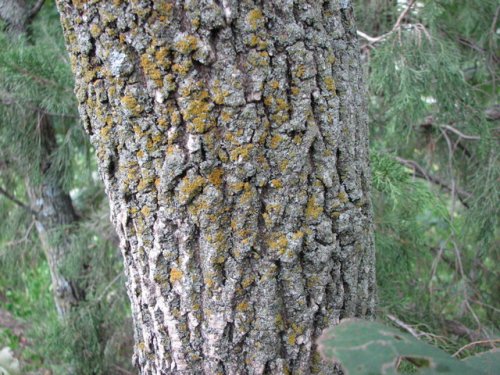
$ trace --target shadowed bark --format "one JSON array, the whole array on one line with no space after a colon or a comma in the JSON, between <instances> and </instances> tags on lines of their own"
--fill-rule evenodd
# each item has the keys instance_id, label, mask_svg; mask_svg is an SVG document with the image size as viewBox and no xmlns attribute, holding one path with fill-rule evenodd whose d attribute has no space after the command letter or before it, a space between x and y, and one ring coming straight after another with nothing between
<instances>
[{"instance_id":1,"label":"shadowed bark","mask_svg":"<svg viewBox=\"0 0 500 375\"><path fill-rule=\"evenodd\" d=\"M76 80L76 92L81 118L97 152L99 168L110 200L113 220L121 241L135 328L135 364L143 374L285 374L334 373L332 366L321 362L314 343L324 328L347 316L374 316L374 252L371 203L369 197L368 135L365 96L352 11L349 1L169 1L57 1Z\"/></svg>"}]
</instances>

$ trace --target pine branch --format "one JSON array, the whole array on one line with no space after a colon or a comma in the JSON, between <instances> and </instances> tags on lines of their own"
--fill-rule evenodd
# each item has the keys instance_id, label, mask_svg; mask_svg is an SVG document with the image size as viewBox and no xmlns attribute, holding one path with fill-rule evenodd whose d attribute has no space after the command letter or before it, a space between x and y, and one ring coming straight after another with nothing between
<instances>
[{"instance_id":1,"label":"pine branch","mask_svg":"<svg viewBox=\"0 0 500 375\"><path fill-rule=\"evenodd\" d=\"M459 199L465 207L469 208L469 204L466 201L472 198L472 194L459 188L455 187L454 189L445 181L440 177L431 174L422 167L416 162L412 160L407 160L396 156L396 160L400 163L412 169L415 177L424 179L450 192L455 191Z\"/></svg>"},{"instance_id":2,"label":"pine branch","mask_svg":"<svg viewBox=\"0 0 500 375\"><path fill-rule=\"evenodd\" d=\"M24 108L28 108L36 112L40 112L49 116L58 117L69 118L80 119L79 115L75 114L56 113L47 111L43 108L36 105L32 104L28 101L26 102L17 100L12 96L3 92L0 92L0 103L8 106L13 105L19 105Z\"/></svg>"},{"instance_id":3,"label":"pine branch","mask_svg":"<svg viewBox=\"0 0 500 375\"><path fill-rule=\"evenodd\" d=\"M32 214L36 216L39 214L30 207L24 203L19 200L11 194L6 190L4 188L0 187L0 194L4 195L5 197L13 202L20 207Z\"/></svg>"}]
</instances>

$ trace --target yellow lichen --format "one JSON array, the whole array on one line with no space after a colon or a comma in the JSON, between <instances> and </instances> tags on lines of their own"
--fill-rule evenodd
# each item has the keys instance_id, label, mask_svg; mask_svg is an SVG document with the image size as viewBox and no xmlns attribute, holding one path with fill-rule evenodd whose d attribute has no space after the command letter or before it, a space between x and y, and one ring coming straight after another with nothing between
<instances>
[{"instance_id":1,"label":"yellow lichen","mask_svg":"<svg viewBox=\"0 0 500 375\"><path fill-rule=\"evenodd\" d=\"M182 280L183 274L183 273L180 269L176 268L172 268L170 272L170 282L173 283Z\"/></svg>"},{"instance_id":2,"label":"yellow lichen","mask_svg":"<svg viewBox=\"0 0 500 375\"><path fill-rule=\"evenodd\" d=\"M296 70L295 73L295 75L299 78L303 78L305 74L306 70L305 66L303 65L299 65Z\"/></svg>"},{"instance_id":3,"label":"yellow lichen","mask_svg":"<svg viewBox=\"0 0 500 375\"><path fill-rule=\"evenodd\" d=\"M248 160L250 156L250 153L254 147L254 145L252 144L248 144L246 145L240 146L231 151L230 156L230 160L232 161L236 161L240 159L240 158L244 160Z\"/></svg>"},{"instance_id":4,"label":"yellow lichen","mask_svg":"<svg viewBox=\"0 0 500 375\"><path fill-rule=\"evenodd\" d=\"M255 30L259 27L263 25L264 18L263 14L261 10L257 8L255 8L248 13L246 19L248 25L249 25L251 30Z\"/></svg>"},{"instance_id":5,"label":"yellow lichen","mask_svg":"<svg viewBox=\"0 0 500 375\"><path fill-rule=\"evenodd\" d=\"M271 186L277 189L279 189L283 187L283 184L281 180L279 179L274 179L270 181Z\"/></svg>"},{"instance_id":6,"label":"yellow lichen","mask_svg":"<svg viewBox=\"0 0 500 375\"><path fill-rule=\"evenodd\" d=\"M237 193L244 189L245 187L245 182L239 181L240 182L236 182L229 185L231 186L229 186L231 190L232 191L236 193Z\"/></svg>"},{"instance_id":7,"label":"yellow lichen","mask_svg":"<svg viewBox=\"0 0 500 375\"><path fill-rule=\"evenodd\" d=\"M221 168L216 168L209 174L208 179L214 186L219 187L222 185L223 179L224 170Z\"/></svg>"},{"instance_id":8,"label":"yellow lichen","mask_svg":"<svg viewBox=\"0 0 500 375\"><path fill-rule=\"evenodd\" d=\"M337 93L336 92L336 87L334 79L331 77L326 77L324 80L326 86L328 90L329 91L333 94Z\"/></svg>"},{"instance_id":9,"label":"yellow lichen","mask_svg":"<svg viewBox=\"0 0 500 375\"><path fill-rule=\"evenodd\" d=\"M155 53L155 59L157 64L162 67L166 69L168 69L169 68L171 63L170 62L168 58L169 50L165 47L163 47L158 49Z\"/></svg>"},{"instance_id":10,"label":"yellow lichen","mask_svg":"<svg viewBox=\"0 0 500 375\"><path fill-rule=\"evenodd\" d=\"M96 79L96 70L92 69L90 69L86 71L83 77L84 81L87 83L88 83Z\"/></svg>"},{"instance_id":11,"label":"yellow lichen","mask_svg":"<svg viewBox=\"0 0 500 375\"><path fill-rule=\"evenodd\" d=\"M197 176L193 178L185 177L181 182L179 192L179 201L182 203L186 203L194 196L202 190L206 183L205 179L201 176Z\"/></svg>"},{"instance_id":12,"label":"yellow lichen","mask_svg":"<svg viewBox=\"0 0 500 375\"><path fill-rule=\"evenodd\" d=\"M192 52L197 49L198 45L198 38L192 35L187 35L180 40L175 43L175 49L182 54L186 55Z\"/></svg>"},{"instance_id":13,"label":"yellow lichen","mask_svg":"<svg viewBox=\"0 0 500 375\"><path fill-rule=\"evenodd\" d=\"M97 38L102 32L102 30L97 24L93 23L90 27L90 34L91 34L93 38Z\"/></svg>"},{"instance_id":14,"label":"yellow lichen","mask_svg":"<svg viewBox=\"0 0 500 375\"><path fill-rule=\"evenodd\" d=\"M143 110L144 109L140 106L135 98L127 95L127 96L122 97L121 100L122 104L129 110L130 110L132 114L136 115L140 114Z\"/></svg>"},{"instance_id":15,"label":"yellow lichen","mask_svg":"<svg viewBox=\"0 0 500 375\"><path fill-rule=\"evenodd\" d=\"M161 71L160 71L150 55L146 53L142 55L141 54L140 63L140 64L146 76L147 77L153 80L159 87L163 87L163 79Z\"/></svg>"},{"instance_id":16,"label":"yellow lichen","mask_svg":"<svg viewBox=\"0 0 500 375\"><path fill-rule=\"evenodd\" d=\"M222 111L220 116L223 121L225 122L229 122L232 118L232 116L230 112L223 110L225 111Z\"/></svg>"},{"instance_id":17,"label":"yellow lichen","mask_svg":"<svg viewBox=\"0 0 500 375\"><path fill-rule=\"evenodd\" d=\"M181 64L175 64L172 66L172 70L182 76L185 76L189 71L192 65L193 64L187 63L183 65Z\"/></svg>"},{"instance_id":18,"label":"yellow lichen","mask_svg":"<svg viewBox=\"0 0 500 375\"><path fill-rule=\"evenodd\" d=\"M289 164L289 161L288 160L284 160L279 163L279 166L280 170L283 174L285 172Z\"/></svg>"},{"instance_id":19,"label":"yellow lichen","mask_svg":"<svg viewBox=\"0 0 500 375\"><path fill-rule=\"evenodd\" d=\"M277 100L276 98L276 103L278 111L285 111L289 109L289 108L288 104L286 100L282 98L278 98Z\"/></svg>"},{"instance_id":20,"label":"yellow lichen","mask_svg":"<svg viewBox=\"0 0 500 375\"><path fill-rule=\"evenodd\" d=\"M283 139L283 137L281 135L277 134L271 138L270 146L272 149L276 149Z\"/></svg>"},{"instance_id":21,"label":"yellow lichen","mask_svg":"<svg viewBox=\"0 0 500 375\"><path fill-rule=\"evenodd\" d=\"M242 302L240 302L236 307L236 311L240 312L244 312L244 311L248 310L249 306L248 302L244 301Z\"/></svg>"},{"instance_id":22,"label":"yellow lichen","mask_svg":"<svg viewBox=\"0 0 500 375\"><path fill-rule=\"evenodd\" d=\"M111 130L111 128L110 126L106 126L100 129L100 134L102 138L106 140L107 139L109 138L109 134Z\"/></svg>"},{"instance_id":23,"label":"yellow lichen","mask_svg":"<svg viewBox=\"0 0 500 375\"><path fill-rule=\"evenodd\" d=\"M276 233L271 236L271 239L267 240L267 244L270 250L277 251L280 255L284 254L288 245L288 241L285 235L280 233Z\"/></svg>"},{"instance_id":24,"label":"yellow lichen","mask_svg":"<svg viewBox=\"0 0 500 375\"><path fill-rule=\"evenodd\" d=\"M270 87L275 90L277 90L279 87L280 86L278 81L277 80L273 80L269 82Z\"/></svg>"},{"instance_id":25,"label":"yellow lichen","mask_svg":"<svg viewBox=\"0 0 500 375\"><path fill-rule=\"evenodd\" d=\"M168 121L164 118L159 118L157 122L159 126L164 128L167 127L168 123Z\"/></svg>"},{"instance_id":26,"label":"yellow lichen","mask_svg":"<svg viewBox=\"0 0 500 375\"><path fill-rule=\"evenodd\" d=\"M150 216L151 210L148 206L144 206L141 210L141 213L146 217Z\"/></svg>"},{"instance_id":27,"label":"yellow lichen","mask_svg":"<svg viewBox=\"0 0 500 375\"><path fill-rule=\"evenodd\" d=\"M307 203L306 209L305 213L307 218L317 219L319 216L323 211L323 207L322 207L316 203L316 201L315 197L310 197Z\"/></svg>"},{"instance_id":28,"label":"yellow lichen","mask_svg":"<svg viewBox=\"0 0 500 375\"><path fill-rule=\"evenodd\" d=\"M139 191L141 191L145 189L150 186L153 182L153 179L151 178L144 178L143 180L142 178L137 187L138 192Z\"/></svg>"},{"instance_id":29,"label":"yellow lichen","mask_svg":"<svg viewBox=\"0 0 500 375\"><path fill-rule=\"evenodd\" d=\"M348 202L348 198L347 194L343 191L340 191L337 197L338 197L338 198L342 203L346 203Z\"/></svg>"},{"instance_id":30,"label":"yellow lichen","mask_svg":"<svg viewBox=\"0 0 500 375\"><path fill-rule=\"evenodd\" d=\"M298 87L294 86L291 88L291 92L293 96L297 96L300 92L300 89Z\"/></svg>"}]
</instances>

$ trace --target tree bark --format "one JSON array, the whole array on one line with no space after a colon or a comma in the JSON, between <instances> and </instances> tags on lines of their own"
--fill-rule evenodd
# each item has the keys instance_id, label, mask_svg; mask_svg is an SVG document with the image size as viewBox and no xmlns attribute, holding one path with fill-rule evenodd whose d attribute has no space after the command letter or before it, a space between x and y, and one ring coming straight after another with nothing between
<instances>
[{"instance_id":1,"label":"tree bark","mask_svg":"<svg viewBox=\"0 0 500 375\"><path fill-rule=\"evenodd\" d=\"M57 0L75 77L80 116L95 148L112 211L111 216L120 237L135 327L135 364L143 374L287 374L332 373L317 355L315 341L325 327L349 316L374 316L374 254L372 212L369 194L368 137L365 94L350 0L316 1L161 1L95 1Z\"/></svg>"},{"instance_id":2,"label":"tree bark","mask_svg":"<svg viewBox=\"0 0 500 375\"><path fill-rule=\"evenodd\" d=\"M61 319L67 317L71 309L86 297L78 281L78 275L70 277L64 276L64 269L68 260L71 256L72 250L70 235L78 221L78 217L75 212L71 198L64 190L61 185L60 176L51 171L51 157L57 147L56 139L53 127L49 117L43 113L37 113L38 121L37 128L40 148L40 181L34 181L26 176L25 183L31 207L36 213L34 219L38 235L50 269L52 288L56 308Z\"/></svg>"},{"instance_id":3,"label":"tree bark","mask_svg":"<svg viewBox=\"0 0 500 375\"><path fill-rule=\"evenodd\" d=\"M84 298L84 292L78 285L77 276L72 280L64 275L63 268L72 251L71 242L66 236L78 219L73 206L71 198L64 190L61 185L60 176L51 169L51 158L57 147L56 137L50 117L45 113L39 111L33 113L34 130L37 134L40 150L39 170L40 174L39 178L33 179L28 176L25 177L25 184L29 199L31 209L35 212L34 219L38 235L50 269L53 294L56 308L60 317L66 318L71 308ZM34 8L30 9L24 0L5 0L0 3L0 16L7 24L7 28L12 38L28 36L29 23L34 15L40 9L42 2L38 1Z\"/></svg>"}]
</instances>

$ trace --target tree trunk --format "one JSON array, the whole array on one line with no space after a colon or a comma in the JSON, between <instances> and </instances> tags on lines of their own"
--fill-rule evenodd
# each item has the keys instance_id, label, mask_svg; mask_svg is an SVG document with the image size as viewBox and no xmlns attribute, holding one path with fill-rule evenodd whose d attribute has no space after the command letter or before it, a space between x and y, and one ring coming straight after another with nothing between
<instances>
[{"instance_id":1,"label":"tree trunk","mask_svg":"<svg viewBox=\"0 0 500 375\"><path fill-rule=\"evenodd\" d=\"M40 150L39 170L40 174L38 181L25 177L25 184L29 199L31 209L36 213L34 220L38 235L50 269L53 293L56 308L60 317L65 318L72 307L85 297L76 280L71 280L63 275L62 269L71 253L71 243L66 236L71 228L77 221L71 198L62 187L59 175L51 170L51 158L57 147L56 137L52 123L48 115L40 111L33 113L34 130L37 134ZM29 8L24 0L5 0L0 3L0 18L6 22L8 31L12 38L28 35L29 23L44 2L38 1L33 8Z\"/></svg>"},{"instance_id":2,"label":"tree trunk","mask_svg":"<svg viewBox=\"0 0 500 375\"><path fill-rule=\"evenodd\" d=\"M50 158L57 146L54 130L50 119L45 113L33 114L38 117L38 124L37 128L41 150L40 155L40 181L36 182L27 177L25 183L29 198L31 208L37 213L34 219L38 235L50 269L53 294L56 308L61 319L67 317L72 307L85 298L84 292L77 281L78 276L73 275L74 281L64 275L64 267L71 256L72 248L71 241L68 237L78 219L70 197L63 189L57 175L50 170L51 164Z\"/></svg>"},{"instance_id":3,"label":"tree trunk","mask_svg":"<svg viewBox=\"0 0 500 375\"><path fill-rule=\"evenodd\" d=\"M76 91L82 121L97 152L99 167L111 204L113 220L121 240L134 321L136 342L134 360L142 374L285 374L332 373L317 355L315 341L325 327L349 316L373 316L374 304L374 254L372 214L369 196L368 135L362 76L350 0L316 1L150 1L95 1L57 0L76 81Z\"/></svg>"}]
</instances>

